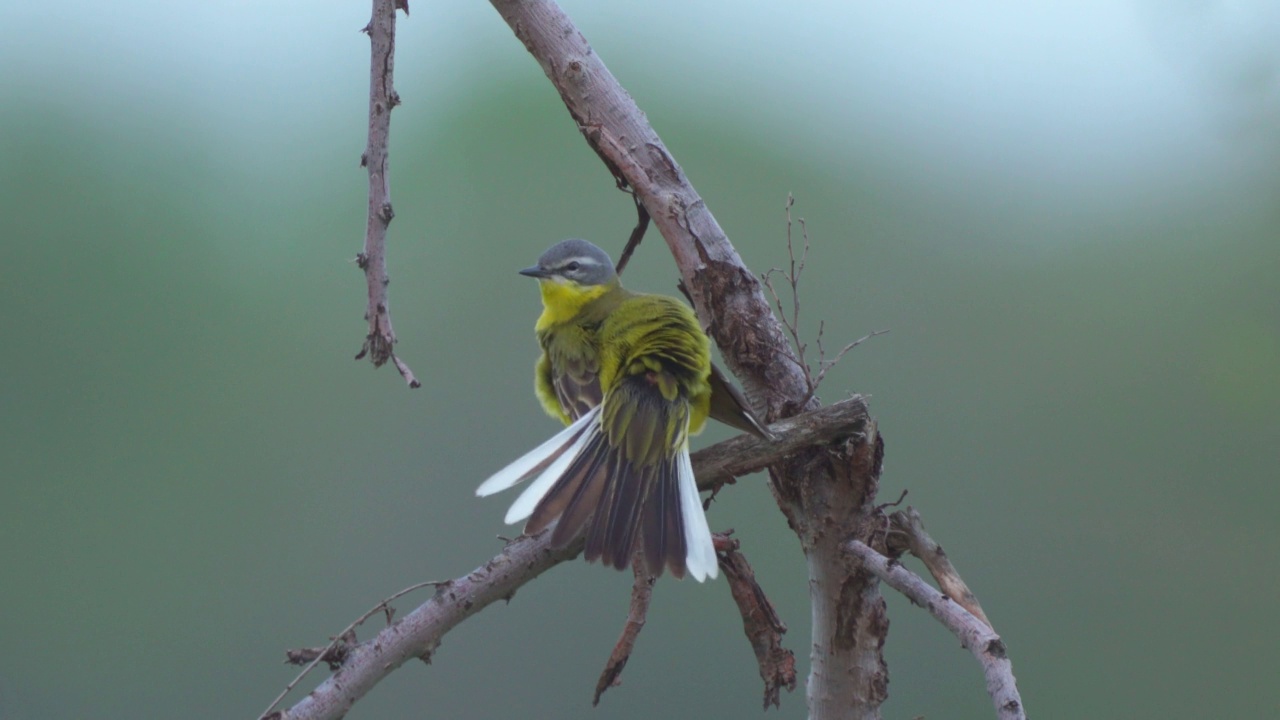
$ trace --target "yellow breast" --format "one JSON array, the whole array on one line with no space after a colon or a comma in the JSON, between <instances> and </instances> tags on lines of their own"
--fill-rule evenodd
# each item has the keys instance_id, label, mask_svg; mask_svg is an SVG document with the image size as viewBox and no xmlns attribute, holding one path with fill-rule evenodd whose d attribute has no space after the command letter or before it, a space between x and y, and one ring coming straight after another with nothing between
<instances>
[{"instance_id":1,"label":"yellow breast","mask_svg":"<svg viewBox=\"0 0 1280 720\"><path fill-rule=\"evenodd\" d=\"M559 281L555 279L541 279L539 283L544 309L535 326L536 331L543 331L555 325L567 323L575 319L586 304L600 297L617 286L616 284L582 286L571 282Z\"/></svg>"}]
</instances>

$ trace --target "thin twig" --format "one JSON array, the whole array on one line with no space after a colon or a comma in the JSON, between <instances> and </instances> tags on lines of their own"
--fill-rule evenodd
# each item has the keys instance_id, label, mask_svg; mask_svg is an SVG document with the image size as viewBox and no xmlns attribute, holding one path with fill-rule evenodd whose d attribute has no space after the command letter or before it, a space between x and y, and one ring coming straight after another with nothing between
<instances>
[{"instance_id":1,"label":"thin twig","mask_svg":"<svg viewBox=\"0 0 1280 720\"><path fill-rule=\"evenodd\" d=\"M784 326L794 342L796 354L793 360L803 373L808 390L797 406L803 407L813 398L826 375L848 352L870 338L887 333L888 330L875 331L845 345L831 360L827 360L823 340L825 328L825 321L820 320L816 340L818 351L818 366L816 375L806 359L807 343L802 341L799 328L799 322L801 304L799 290L801 276L805 268L810 245L806 222L802 217L795 220L800 226L804 245L798 260L795 255L792 229L793 221L791 210L795 203L793 195L789 193L784 208L786 216L786 241L790 268L786 272L778 268L772 268L761 275L762 282L772 299ZM791 311L789 319L779 294L772 283L774 274L784 277L791 289Z\"/></svg>"},{"instance_id":2,"label":"thin twig","mask_svg":"<svg viewBox=\"0 0 1280 720\"><path fill-rule=\"evenodd\" d=\"M621 684L620 676L630 657L639 633L645 624L655 579L648 571L643 556L638 553L633 560L634 581L629 612L622 632L597 682L592 705L597 706L603 693L610 687Z\"/></svg>"},{"instance_id":3,"label":"thin twig","mask_svg":"<svg viewBox=\"0 0 1280 720\"><path fill-rule=\"evenodd\" d=\"M813 377L809 391L805 398L805 402L815 394L829 370L833 368L848 352L870 338L888 333L889 330L874 331L845 345L831 361L825 360L825 350L822 343L824 328L824 321L820 321L819 329L816 340L819 352L819 369L817 374Z\"/></svg>"},{"instance_id":4,"label":"thin twig","mask_svg":"<svg viewBox=\"0 0 1280 720\"><path fill-rule=\"evenodd\" d=\"M891 557L897 557L904 549L921 560L935 580L943 593L957 602L989 626L993 627L983 610L977 598L964 581L943 549L926 531L920 514L914 507L908 506L905 510L892 513L889 517L892 531L886 541Z\"/></svg>"},{"instance_id":5,"label":"thin twig","mask_svg":"<svg viewBox=\"0 0 1280 720\"><path fill-rule=\"evenodd\" d=\"M799 286L800 278L805 266L810 245L807 229L803 217L798 220L801 227L804 245L799 263L795 260L792 238L792 224L790 210L794 203L794 197L789 193L786 206L787 224L787 240L790 269L788 277L792 289L793 303L793 309L791 325L798 333L800 311ZM803 355L800 360L804 362Z\"/></svg>"},{"instance_id":6,"label":"thin twig","mask_svg":"<svg viewBox=\"0 0 1280 720\"><path fill-rule=\"evenodd\" d=\"M424 581L405 588L384 599L350 624L340 633L334 637L329 645L319 650L311 661L283 690L259 717L264 720L300 681L306 677L316 665L327 657L341 644L351 644L355 642L354 630L379 611L388 611L388 624L391 619L390 602L419 589L433 585L439 587L452 581Z\"/></svg>"},{"instance_id":7,"label":"thin twig","mask_svg":"<svg viewBox=\"0 0 1280 720\"><path fill-rule=\"evenodd\" d=\"M616 264L615 271L619 276L623 273L632 255L642 240L647 230L650 221L650 217L646 208L634 192L626 188L622 188L633 200L637 213L637 222L631 233L627 242Z\"/></svg>"},{"instance_id":8,"label":"thin twig","mask_svg":"<svg viewBox=\"0 0 1280 720\"><path fill-rule=\"evenodd\" d=\"M401 103L393 84L396 8L402 9L408 15L407 0L373 0L371 21L363 29L370 38L371 52L368 128L367 145L360 164L368 170L369 187L366 232L363 251L356 258L358 266L365 272L368 298L364 319L369 323L368 333L356 360L368 356L376 368L391 360L411 389L421 385L407 364L395 355L394 346L397 341L391 322L387 287L390 282L386 267L385 244L388 227L395 215L391 202L388 157L391 110Z\"/></svg>"},{"instance_id":9,"label":"thin twig","mask_svg":"<svg viewBox=\"0 0 1280 720\"><path fill-rule=\"evenodd\" d=\"M1000 720L1025 720L1025 713L1005 645L991 627L949 597L930 586L921 578L896 561L889 559L862 542L853 539L844 546L861 561L862 565L887 584L900 592L917 605L925 608L955 635L979 662L986 678L987 690Z\"/></svg>"},{"instance_id":10,"label":"thin twig","mask_svg":"<svg viewBox=\"0 0 1280 720\"><path fill-rule=\"evenodd\" d=\"M792 232L793 222L790 209L796 204L793 195L789 192L784 207L786 218L786 239L789 261L789 268L786 272L778 268L771 268L761 276L763 284L768 291L778 312L778 316L794 342L797 357L793 358L798 366L803 372L812 397L813 383L805 355L808 345L802 341L799 331L799 317L800 313L799 284L800 276L803 271L809 247L807 229L800 219L804 238L804 246L799 264L795 259ZM792 300L792 311L789 319L780 296L772 284L772 277L776 274L786 279L791 288Z\"/></svg>"}]
</instances>

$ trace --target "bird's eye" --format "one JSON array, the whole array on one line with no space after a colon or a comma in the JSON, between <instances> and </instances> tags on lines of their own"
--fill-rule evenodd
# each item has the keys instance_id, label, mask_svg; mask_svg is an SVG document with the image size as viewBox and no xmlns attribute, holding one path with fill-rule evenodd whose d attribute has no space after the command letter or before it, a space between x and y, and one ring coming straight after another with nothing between
<instances>
[{"instance_id":1,"label":"bird's eye","mask_svg":"<svg viewBox=\"0 0 1280 720\"><path fill-rule=\"evenodd\" d=\"M566 264L565 269L570 272L575 272L580 269L581 266L579 262L573 261Z\"/></svg>"}]
</instances>

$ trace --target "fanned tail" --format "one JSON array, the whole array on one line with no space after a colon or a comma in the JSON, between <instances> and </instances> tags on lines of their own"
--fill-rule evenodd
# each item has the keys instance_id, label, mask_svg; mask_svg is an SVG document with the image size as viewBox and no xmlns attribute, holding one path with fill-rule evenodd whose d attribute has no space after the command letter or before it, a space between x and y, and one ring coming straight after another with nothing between
<instances>
[{"instance_id":1,"label":"fanned tail","mask_svg":"<svg viewBox=\"0 0 1280 720\"><path fill-rule=\"evenodd\" d=\"M638 550L643 552L649 572L656 576L668 568L677 578L689 574L700 582L718 575L718 566L710 533L700 501L685 439L680 438L680 450L656 465L640 465L627 461L621 448L608 442L604 430L596 423L576 442L581 446L573 460L565 463L562 473L541 493L524 532L536 533L556 522L551 542L560 547L586 532L585 558L624 570ZM542 483L556 468L549 468L537 482ZM526 494L535 492L532 485Z\"/></svg>"},{"instance_id":2,"label":"fanned tail","mask_svg":"<svg viewBox=\"0 0 1280 720\"><path fill-rule=\"evenodd\" d=\"M534 534L556 523L551 540L555 546L563 546L586 532L585 558L621 569L626 568L638 550L643 552L649 572L656 576L668 568L676 578L688 575L701 582L718 576L718 566L712 539L696 486L687 443L689 417L677 439L679 450L657 463L637 464L625 457L624 446L610 443L601 420L601 406L597 406L563 431L493 475L476 490L483 497L511 487L537 475L506 513L505 521L510 524L528 518L523 532Z\"/></svg>"}]
</instances>

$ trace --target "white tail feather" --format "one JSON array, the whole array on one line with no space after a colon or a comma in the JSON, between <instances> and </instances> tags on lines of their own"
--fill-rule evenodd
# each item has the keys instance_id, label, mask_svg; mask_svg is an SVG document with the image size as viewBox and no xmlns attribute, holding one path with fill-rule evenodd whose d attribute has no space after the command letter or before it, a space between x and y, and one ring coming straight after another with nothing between
<instances>
[{"instance_id":1,"label":"white tail feather","mask_svg":"<svg viewBox=\"0 0 1280 720\"><path fill-rule=\"evenodd\" d=\"M575 435L598 416L601 408L597 407L591 410L565 429L534 449L530 451L490 477L476 489L476 496L487 496L509 488L522 481L541 463L571 440Z\"/></svg>"},{"instance_id":2,"label":"white tail feather","mask_svg":"<svg viewBox=\"0 0 1280 720\"><path fill-rule=\"evenodd\" d=\"M686 441L679 453L678 480L682 516L687 552L685 564L690 575L699 582L718 577L718 563L711 535L699 496Z\"/></svg>"},{"instance_id":3,"label":"white tail feather","mask_svg":"<svg viewBox=\"0 0 1280 720\"><path fill-rule=\"evenodd\" d=\"M542 499L582 450L589 440L600 431L598 419L600 414L594 409L582 419L590 418L593 422L583 431L575 441L528 486L510 507L504 519L506 524L513 524L529 517Z\"/></svg>"}]
</instances>

